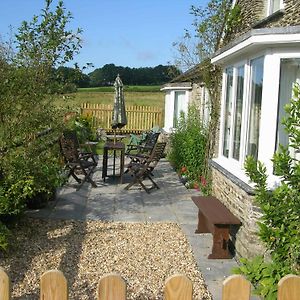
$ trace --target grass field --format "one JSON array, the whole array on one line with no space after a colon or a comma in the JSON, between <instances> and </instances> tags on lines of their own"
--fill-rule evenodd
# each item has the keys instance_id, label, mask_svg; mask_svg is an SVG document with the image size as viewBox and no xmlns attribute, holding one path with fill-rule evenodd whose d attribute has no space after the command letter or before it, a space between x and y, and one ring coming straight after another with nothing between
<instances>
[{"instance_id":1,"label":"grass field","mask_svg":"<svg viewBox=\"0 0 300 300\"><path fill-rule=\"evenodd\" d=\"M57 104L60 105L72 107L79 107L81 103L113 104L114 100L114 87L100 87L98 88L89 88L79 89L77 93L66 96L60 96L57 100ZM130 86L128 87L124 87L124 94L126 106L136 105L147 106L152 106L159 107L164 109L164 99L165 93L160 91L158 86Z\"/></svg>"}]
</instances>

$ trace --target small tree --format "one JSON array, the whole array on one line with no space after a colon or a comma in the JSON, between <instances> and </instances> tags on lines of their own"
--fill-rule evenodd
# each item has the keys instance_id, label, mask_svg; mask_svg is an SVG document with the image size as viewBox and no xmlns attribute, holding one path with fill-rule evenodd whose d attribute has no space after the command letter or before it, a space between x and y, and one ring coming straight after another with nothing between
<instances>
[{"instance_id":1,"label":"small tree","mask_svg":"<svg viewBox=\"0 0 300 300\"><path fill-rule=\"evenodd\" d=\"M289 273L300 274L300 166L299 159L293 153L299 153L300 145L300 89L299 85L295 85L293 98L290 104L285 108L288 115L283 121L290 143L288 147L280 146L280 150L275 153L273 160L275 174L281 178L281 184L272 191L268 190L266 170L265 166L260 162L255 161L253 157L248 157L245 164L247 174L255 184L256 196L256 200L260 206L263 214L259 224L259 236L264 243L268 252L271 256L271 261L267 261L262 257L258 257L253 260L241 260L243 264L236 272L245 274L252 282L256 288L256 292L268 299L276 299L277 284L280 278Z\"/></svg>"},{"instance_id":2,"label":"small tree","mask_svg":"<svg viewBox=\"0 0 300 300\"><path fill-rule=\"evenodd\" d=\"M56 140L63 125L63 113L53 103L53 96L50 92L53 80L52 69L73 59L73 55L80 49L80 29L75 32L65 29L72 15L64 9L63 1L59 1L55 9L51 9L52 0L47 0L40 16L34 16L31 22L23 22L16 36L17 53L14 55L3 42L0 53L0 102L1 106L0 115L0 153L1 157L0 166L0 222L9 216L19 215L22 211L27 200L40 192L51 194L56 186L61 183L60 174L61 170ZM0 247L4 248L6 244L0 236ZM52 132L46 136L42 136L42 132Z\"/></svg>"}]
</instances>

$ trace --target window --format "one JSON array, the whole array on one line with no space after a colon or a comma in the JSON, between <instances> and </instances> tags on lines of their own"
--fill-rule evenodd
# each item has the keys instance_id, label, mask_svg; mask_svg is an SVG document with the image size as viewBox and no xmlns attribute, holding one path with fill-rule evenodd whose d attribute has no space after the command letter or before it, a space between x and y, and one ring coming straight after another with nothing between
<instances>
[{"instance_id":1,"label":"window","mask_svg":"<svg viewBox=\"0 0 300 300\"><path fill-rule=\"evenodd\" d=\"M276 149L278 149L279 144L286 146L288 146L288 137L286 133L282 124L282 120L285 114L284 106L289 102L293 95L293 87L296 82L300 84L300 58L290 58L288 59L281 59L280 66L280 79L279 98L278 111L277 128L277 132Z\"/></svg>"},{"instance_id":2,"label":"window","mask_svg":"<svg viewBox=\"0 0 300 300\"><path fill-rule=\"evenodd\" d=\"M282 8L282 0L268 0L268 15L271 15Z\"/></svg>"},{"instance_id":3,"label":"window","mask_svg":"<svg viewBox=\"0 0 300 300\"><path fill-rule=\"evenodd\" d=\"M176 125L179 119L180 115L180 114L182 111L185 112L185 94L187 94L183 91L175 91L174 106L173 126L174 127L176 127Z\"/></svg>"},{"instance_id":4,"label":"window","mask_svg":"<svg viewBox=\"0 0 300 300\"><path fill-rule=\"evenodd\" d=\"M241 134L242 122L243 107L244 87L244 66L239 66L237 67L228 67L225 72L226 76L225 78L226 82L225 104L224 113L223 141L223 148L222 152L223 156L229 158L233 158L238 161L240 158Z\"/></svg>"},{"instance_id":5,"label":"window","mask_svg":"<svg viewBox=\"0 0 300 300\"><path fill-rule=\"evenodd\" d=\"M240 162L241 166L243 163L243 158L248 155L251 155L257 158L258 152L259 135L261 114L262 91L263 81L263 69L264 57L251 60L248 64L227 67L225 71L225 92L224 99L222 139L222 156L235 161ZM249 74L246 78L245 73L246 66ZM246 82L248 86L248 93L245 92ZM244 110L246 110L246 115Z\"/></svg>"},{"instance_id":6,"label":"window","mask_svg":"<svg viewBox=\"0 0 300 300\"><path fill-rule=\"evenodd\" d=\"M237 73L237 83L236 102L234 120L234 124L233 145L233 158L239 161L240 155L241 131L242 121L243 100L244 92L244 66L242 66L238 68Z\"/></svg>"},{"instance_id":7,"label":"window","mask_svg":"<svg viewBox=\"0 0 300 300\"><path fill-rule=\"evenodd\" d=\"M231 67L232 68L227 68L226 73L226 86L225 107L224 128L223 134L224 138L223 139L223 155L226 157L230 156L229 155L230 142L231 124L231 112L232 106L233 86L233 68Z\"/></svg>"},{"instance_id":8,"label":"window","mask_svg":"<svg viewBox=\"0 0 300 300\"><path fill-rule=\"evenodd\" d=\"M251 82L249 105L249 119L247 137L248 142L247 149L247 155L251 155L257 159L258 151L259 134L261 114L262 87L263 85L263 57L256 59L251 61L250 65L251 71L251 79L250 84Z\"/></svg>"}]
</instances>

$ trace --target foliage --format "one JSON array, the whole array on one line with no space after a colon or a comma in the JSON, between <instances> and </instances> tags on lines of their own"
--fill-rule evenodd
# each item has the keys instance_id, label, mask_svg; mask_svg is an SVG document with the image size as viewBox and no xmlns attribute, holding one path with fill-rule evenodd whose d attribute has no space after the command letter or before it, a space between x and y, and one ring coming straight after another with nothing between
<instances>
[{"instance_id":1,"label":"foliage","mask_svg":"<svg viewBox=\"0 0 300 300\"><path fill-rule=\"evenodd\" d=\"M177 65L184 69L188 69L208 58L218 49L228 21L230 22L230 29L236 18L235 14L231 14L231 0L210 0L206 7L197 7L193 5L191 7L191 13L195 18L193 25L195 30L194 35L186 29L182 41L173 43L177 50L179 57L176 61L175 65Z\"/></svg>"},{"instance_id":2,"label":"foliage","mask_svg":"<svg viewBox=\"0 0 300 300\"><path fill-rule=\"evenodd\" d=\"M90 86L92 87L112 85L118 73L122 79L123 83L127 85L160 85L165 83L169 81L180 74L180 71L174 66L167 66L159 65L155 67L149 67L133 68L118 66L113 65L115 64L106 64L101 68L97 68L92 72L88 74L90 78Z\"/></svg>"},{"instance_id":3,"label":"foliage","mask_svg":"<svg viewBox=\"0 0 300 300\"><path fill-rule=\"evenodd\" d=\"M257 287L257 291L268 299L276 299L274 292L274 288L277 284L279 278L289 273L300 274L300 184L300 166L299 161L293 153L300 149L300 130L299 126L300 122L300 88L297 84L294 89L294 96L290 103L286 108L287 116L284 120L283 123L289 136L290 143L289 147L280 147L273 157L274 173L281 178L281 184L272 191L268 190L266 170L265 166L260 162L255 161L253 157L248 157L245 164L246 173L255 184L256 195L256 199L260 206L263 214L259 223L259 236L264 243L271 256L272 262L266 262L261 259L262 273L256 266L258 259L251 261L244 261L244 265L240 269L241 272L248 276Z\"/></svg>"},{"instance_id":4,"label":"foliage","mask_svg":"<svg viewBox=\"0 0 300 300\"><path fill-rule=\"evenodd\" d=\"M71 17L70 13L65 11L62 1L59 1L55 9L51 9L52 0L45 0L45 7L40 16L34 16L32 22L23 22L16 36L16 45L17 53L13 53L8 45L2 42L0 54L0 102L1 106L0 115L0 179L1 183L0 192L0 212L1 220L5 220L5 217L21 215L29 200L41 193L49 196L53 194L53 190L63 182L61 174L62 168L58 151L57 139L63 127L63 112L53 104L52 90L54 81L52 70L61 64L69 61L80 48L80 39L78 35L79 31L75 32L65 29ZM0 226L0 236L1 244L5 244L6 234Z\"/></svg>"},{"instance_id":5,"label":"foliage","mask_svg":"<svg viewBox=\"0 0 300 300\"><path fill-rule=\"evenodd\" d=\"M54 0L45 0L45 6L40 16L34 16L31 22L23 21L16 36L17 40L17 46L18 50L17 57L19 63L23 66L33 67L40 66L50 68L62 65L72 60L81 47L81 41L80 34L82 30L78 28L75 32L66 28L72 17L71 13L67 11L64 6L63 1L59 1L54 11L52 11L51 5Z\"/></svg>"},{"instance_id":6,"label":"foliage","mask_svg":"<svg viewBox=\"0 0 300 300\"><path fill-rule=\"evenodd\" d=\"M83 143L87 141L87 140L91 141L95 141L96 139L96 133L94 129L93 131L92 124L92 116L88 115L84 116L85 115L75 115L75 116L71 118L68 122L66 126L67 129L73 130L75 131L77 136L80 143Z\"/></svg>"},{"instance_id":7,"label":"foliage","mask_svg":"<svg viewBox=\"0 0 300 300\"><path fill-rule=\"evenodd\" d=\"M5 250L7 250L8 246L8 239L10 235L10 232L8 228L0 221L0 249Z\"/></svg>"},{"instance_id":8,"label":"foliage","mask_svg":"<svg viewBox=\"0 0 300 300\"><path fill-rule=\"evenodd\" d=\"M170 139L171 145L171 149L168 158L174 166L176 170L187 178L188 185L192 184L194 188L198 188L194 185L200 182L200 186L206 187L206 183L203 185L205 178L203 177L206 172L206 166L205 157L207 138L207 133L201 122L199 115L199 111L194 106L190 106L187 115L182 114L179 120L175 130L171 135Z\"/></svg>"}]
</instances>

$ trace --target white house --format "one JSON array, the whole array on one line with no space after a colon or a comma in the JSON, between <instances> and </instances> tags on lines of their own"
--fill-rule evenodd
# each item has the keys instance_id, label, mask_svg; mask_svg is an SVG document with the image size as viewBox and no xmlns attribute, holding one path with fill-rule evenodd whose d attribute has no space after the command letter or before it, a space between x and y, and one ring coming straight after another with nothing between
<instances>
[{"instance_id":1,"label":"white house","mask_svg":"<svg viewBox=\"0 0 300 300\"><path fill-rule=\"evenodd\" d=\"M165 91L165 109L164 130L167 132L171 132L174 128L178 119L180 116L181 112L187 114L189 104L194 103L198 108L201 116L204 123L207 123L209 116L210 111L209 100L209 94L202 81L201 74L201 65L199 65L186 72L179 76L169 83L165 84L161 89L161 91Z\"/></svg>"}]
</instances>

